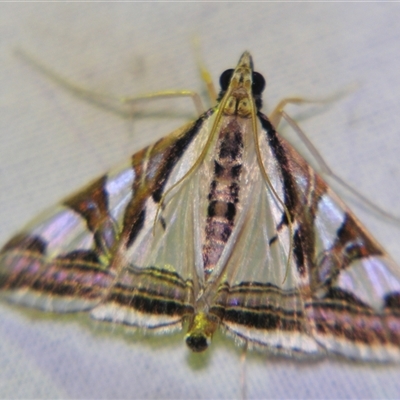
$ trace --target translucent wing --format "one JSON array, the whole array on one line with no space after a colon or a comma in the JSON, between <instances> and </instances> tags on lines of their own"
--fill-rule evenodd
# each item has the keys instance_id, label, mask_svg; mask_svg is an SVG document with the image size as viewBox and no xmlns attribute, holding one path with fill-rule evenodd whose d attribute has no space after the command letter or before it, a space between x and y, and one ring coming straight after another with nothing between
<instances>
[{"instance_id":1,"label":"translucent wing","mask_svg":"<svg viewBox=\"0 0 400 400\"><path fill-rule=\"evenodd\" d=\"M193 222L186 187L173 198L172 213L163 216L152 231L162 193L182 178L198 157L206 139L211 110L197 120L135 154L128 163L104 176L34 221L5 245L0 254L0 284L2 295L11 301L49 311L66 312L92 310L94 318L107 319L149 328L159 328L181 323L182 316L190 313L193 308L193 281L197 282L192 272L192 263L186 261L194 259L193 243L186 247L178 240L193 234ZM183 213L176 224L172 223L176 218L173 207ZM165 250L179 245L180 249L175 253Z\"/></svg>"},{"instance_id":2,"label":"translucent wing","mask_svg":"<svg viewBox=\"0 0 400 400\"><path fill-rule=\"evenodd\" d=\"M348 209L292 147L276 134L266 117L259 113L260 127L260 146L266 171L277 194L283 200L292 220L292 233L282 206L268 188L260 171L254 166L252 189L244 200L242 220L238 221L226 250L228 255L220 275L209 292L212 313L218 316L229 333L253 346L285 354L332 352L356 359L386 361L400 361L400 272L390 258L362 227ZM288 264L291 233L293 246L291 257Z\"/></svg>"}]
</instances>

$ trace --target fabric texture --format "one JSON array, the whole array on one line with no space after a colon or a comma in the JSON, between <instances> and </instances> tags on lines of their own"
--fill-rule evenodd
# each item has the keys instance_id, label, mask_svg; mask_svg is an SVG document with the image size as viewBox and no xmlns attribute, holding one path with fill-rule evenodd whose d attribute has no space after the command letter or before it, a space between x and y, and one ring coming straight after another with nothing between
<instances>
[{"instance_id":1,"label":"fabric texture","mask_svg":"<svg viewBox=\"0 0 400 400\"><path fill-rule=\"evenodd\" d=\"M400 215L398 203L400 171L398 134L400 125L400 46L399 8L397 4L273 3L198 3L75 3L1 4L0 9L0 87L1 95L0 198L1 244L37 214L125 159L145 145L168 133L196 115L191 101L185 99L148 102L139 106L140 118L125 117L70 93L19 55L23 50L70 81L98 92L132 96L164 89L183 89L202 90L193 42L196 37L201 44L202 58L217 85L220 72L235 66L242 52L247 49L252 53L256 69L268 80L264 96L266 113L281 99L294 94L310 98L323 98L347 89L347 94L331 104L287 108L290 115L295 118L336 173L390 213ZM0 303L0 398L240 398L244 379L249 398L397 398L400 392L399 367L356 363L331 358L309 362L273 358L249 352L245 365L241 362L241 349L221 333L217 334L210 349L204 354L191 354L183 342L183 333L167 336L144 336L119 327L92 321L85 315L50 315ZM400 262L399 230L359 202L343 197L356 214L396 260ZM293 132L283 124L281 133L301 149L301 145Z\"/></svg>"}]
</instances>

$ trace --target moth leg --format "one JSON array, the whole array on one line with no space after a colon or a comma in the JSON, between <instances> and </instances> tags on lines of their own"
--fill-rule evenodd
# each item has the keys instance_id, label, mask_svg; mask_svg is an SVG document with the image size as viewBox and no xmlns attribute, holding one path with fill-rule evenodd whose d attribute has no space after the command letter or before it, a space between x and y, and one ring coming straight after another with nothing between
<instances>
[{"instance_id":1,"label":"moth leg","mask_svg":"<svg viewBox=\"0 0 400 400\"><path fill-rule=\"evenodd\" d=\"M203 113L205 110L200 97L198 93L192 91L186 90L170 90L168 91L163 91L137 96L130 98L123 98L122 101L126 103L129 102L133 102L155 98L187 97L191 97L194 103L196 109L199 115ZM217 98L217 93L214 86L211 75L207 68L206 68L201 55L199 41L195 38L194 42L196 62L199 70L200 76L205 85L210 100L213 106L216 102Z\"/></svg>"},{"instance_id":2,"label":"moth leg","mask_svg":"<svg viewBox=\"0 0 400 400\"><path fill-rule=\"evenodd\" d=\"M277 127L280 123L283 116L284 108L289 104L301 105L304 104L318 104L322 105L327 104L334 102L347 95L352 91L355 91L353 86L344 89L335 93L328 97L319 99L307 99L300 97L292 97L286 98L281 100L272 112L268 117L273 126Z\"/></svg>"},{"instance_id":3,"label":"moth leg","mask_svg":"<svg viewBox=\"0 0 400 400\"><path fill-rule=\"evenodd\" d=\"M319 165L321 172L328 175L334 175L333 171L332 171L323 158L304 132L300 127L295 120L290 117L285 111L284 108L289 104L297 104L295 105L307 104L326 103L330 101L329 99L319 101L306 99L299 97L294 97L292 98L287 98L280 101L271 114L268 118L274 127L277 128L281 122L282 118L287 122L300 138L306 146Z\"/></svg>"},{"instance_id":4,"label":"moth leg","mask_svg":"<svg viewBox=\"0 0 400 400\"><path fill-rule=\"evenodd\" d=\"M18 49L14 52L38 70L56 83L69 91L74 95L89 101L95 104L106 108L125 117L131 117L133 113L122 110L120 105L125 105L129 103L141 102L153 99L157 99L181 97L190 97L193 101L198 115L202 114L205 110L200 97L198 93L188 90L169 90L145 94L131 97L118 96L111 94L92 90L79 85L60 75L56 72L42 63L34 57L23 50Z\"/></svg>"},{"instance_id":5,"label":"moth leg","mask_svg":"<svg viewBox=\"0 0 400 400\"><path fill-rule=\"evenodd\" d=\"M325 105L339 100L343 98L356 91L360 87L360 83L355 83L347 86L333 93L329 96L322 98L311 98L307 99L299 96L285 98L280 101L272 112L269 117L270 122L277 128L283 116L284 108L289 104L293 104L297 105L308 104Z\"/></svg>"},{"instance_id":6,"label":"moth leg","mask_svg":"<svg viewBox=\"0 0 400 400\"><path fill-rule=\"evenodd\" d=\"M217 93L215 87L208 69L205 68L204 65L200 64L199 67L201 77L204 82L212 105L216 104L217 98Z\"/></svg>"},{"instance_id":7,"label":"moth leg","mask_svg":"<svg viewBox=\"0 0 400 400\"><path fill-rule=\"evenodd\" d=\"M125 97L119 98L122 103L131 103L138 102L155 99L162 99L182 97L188 97L192 98L194 104L198 115L201 115L205 110L200 97L198 93L193 91L187 90L168 90L156 92L140 95L133 97Z\"/></svg>"},{"instance_id":8,"label":"moth leg","mask_svg":"<svg viewBox=\"0 0 400 400\"><path fill-rule=\"evenodd\" d=\"M325 161L321 155L295 120L290 117L284 110L284 107L289 104L304 104L329 103L342 96L344 94L336 94L328 98L321 100L312 100L296 97L284 99L280 101L271 114L269 118L272 124L277 127L283 118L297 134L312 155L319 166L321 173L330 177L351 193L358 198L378 214L395 223L400 225L400 217L395 216L386 211L374 203L362 194L336 174L332 170Z\"/></svg>"},{"instance_id":9,"label":"moth leg","mask_svg":"<svg viewBox=\"0 0 400 400\"><path fill-rule=\"evenodd\" d=\"M214 85L211 75L209 71L205 65L202 55L200 43L200 39L197 36L193 38L193 44L197 67L201 78L205 86L211 105L212 106L216 104L217 98L217 92Z\"/></svg>"}]
</instances>

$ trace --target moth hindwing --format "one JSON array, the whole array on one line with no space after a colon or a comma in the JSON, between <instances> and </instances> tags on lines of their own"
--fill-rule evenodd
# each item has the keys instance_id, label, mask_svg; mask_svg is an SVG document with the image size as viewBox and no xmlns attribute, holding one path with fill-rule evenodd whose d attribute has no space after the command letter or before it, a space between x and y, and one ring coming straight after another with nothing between
<instances>
[{"instance_id":1,"label":"moth hindwing","mask_svg":"<svg viewBox=\"0 0 400 400\"><path fill-rule=\"evenodd\" d=\"M400 270L321 178L287 142L279 136L267 117L261 113L261 94L265 85L263 77L254 71L251 56L245 51L234 70L226 70L221 77L221 90L217 105L206 112L193 122L137 153L124 165L101 177L79 193L67 199L31 224L5 244L0 255L0 283L2 296L14 302L48 311L67 312L88 311L94 319L126 324L134 327L165 332L181 329L183 322L189 322L185 341L194 352L206 349L215 330L220 327L240 342L276 353L313 355L328 352L363 360L400 361Z\"/></svg>"}]
</instances>

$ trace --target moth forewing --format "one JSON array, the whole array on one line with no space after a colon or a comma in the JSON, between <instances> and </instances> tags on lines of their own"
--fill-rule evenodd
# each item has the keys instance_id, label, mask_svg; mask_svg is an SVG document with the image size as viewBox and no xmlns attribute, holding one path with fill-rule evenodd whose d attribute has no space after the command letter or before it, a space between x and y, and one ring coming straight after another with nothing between
<instances>
[{"instance_id":1,"label":"moth forewing","mask_svg":"<svg viewBox=\"0 0 400 400\"><path fill-rule=\"evenodd\" d=\"M104 175L81 191L67 199L6 243L0 254L0 292L11 301L51 311L64 312L88 310L93 318L166 333L180 328L185 320L189 321L186 342L193 351L202 351L207 348L216 329L221 327L245 346L287 355L315 355L329 352L360 360L400 361L400 270L341 201L290 144L280 137L266 116L261 113L261 94L265 85L263 77L253 70L251 55L245 51L235 69L225 71L220 77L221 89L217 105L192 122L132 156L123 166Z\"/></svg>"}]
</instances>

